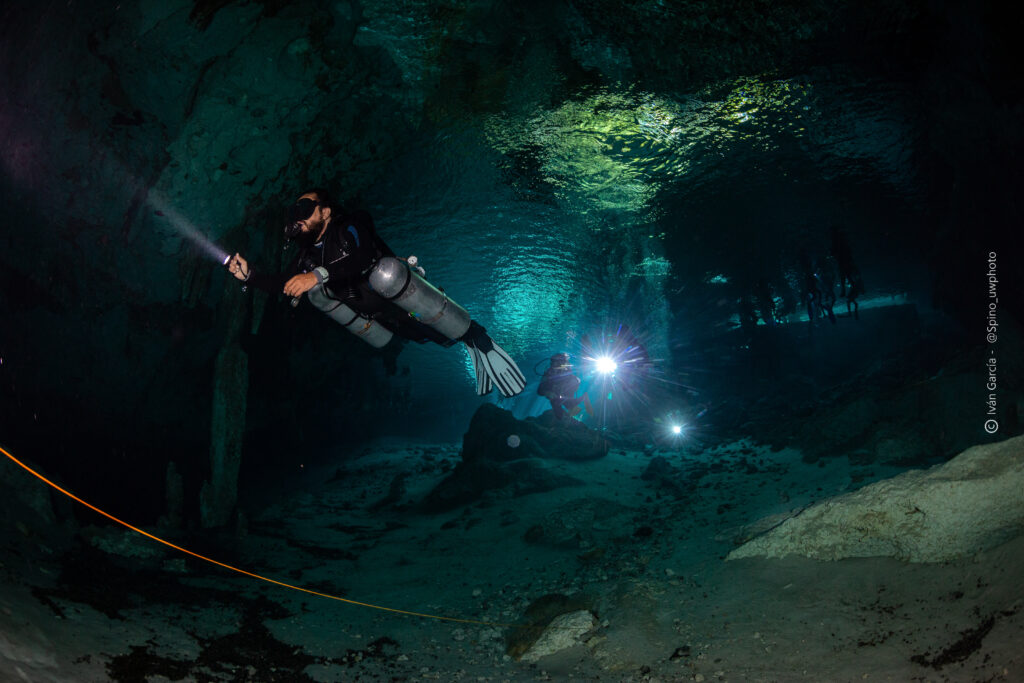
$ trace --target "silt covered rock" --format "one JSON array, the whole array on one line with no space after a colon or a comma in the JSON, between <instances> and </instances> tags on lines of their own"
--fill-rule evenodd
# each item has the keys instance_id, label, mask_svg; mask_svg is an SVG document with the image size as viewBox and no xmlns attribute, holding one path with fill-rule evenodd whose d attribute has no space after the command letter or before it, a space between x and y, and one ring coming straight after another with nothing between
<instances>
[{"instance_id":1,"label":"silt covered rock","mask_svg":"<svg viewBox=\"0 0 1024 683\"><path fill-rule=\"evenodd\" d=\"M573 478L552 472L545 462L553 459L583 461L598 459L607 454L608 444L604 439L581 423L571 420L558 420L549 412L537 418L518 420L510 412L486 403L476 411L463 438L462 459L453 472L428 495L423 506L429 511L443 511L477 500L485 491L510 488L512 495L522 495L549 490L578 483Z\"/></svg>"},{"instance_id":2,"label":"silt covered rock","mask_svg":"<svg viewBox=\"0 0 1024 683\"><path fill-rule=\"evenodd\" d=\"M733 551L727 559L800 555L821 560L836 560L849 557L887 556L911 562L941 562L971 555L1005 542L1024 531L1024 437L1016 437L999 443L972 447L948 462L925 470L913 470L811 506Z\"/></svg>"}]
</instances>

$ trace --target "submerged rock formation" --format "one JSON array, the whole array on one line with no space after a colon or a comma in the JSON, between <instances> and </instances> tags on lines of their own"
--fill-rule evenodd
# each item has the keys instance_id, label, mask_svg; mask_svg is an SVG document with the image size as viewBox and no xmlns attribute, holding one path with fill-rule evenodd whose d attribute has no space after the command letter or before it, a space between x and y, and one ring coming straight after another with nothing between
<instances>
[{"instance_id":1,"label":"submerged rock formation","mask_svg":"<svg viewBox=\"0 0 1024 683\"><path fill-rule=\"evenodd\" d=\"M597 620L592 613L586 610L580 610L572 613L560 615L552 621L533 645L521 656L521 661L530 662L535 662L544 657L558 652L578 644L582 636L593 630L597 624Z\"/></svg>"},{"instance_id":2,"label":"submerged rock formation","mask_svg":"<svg viewBox=\"0 0 1024 683\"><path fill-rule=\"evenodd\" d=\"M597 623L593 613L593 597L583 594L547 594L533 601L526 609L521 619L522 624L511 629L506 636L506 654L515 659L534 662L540 658L576 644L581 636L592 630Z\"/></svg>"},{"instance_id":3,"label":"submerged rock formation","mask_svg":"<svg viewBox=\"0 0 1024 683\"><path fill-rule=\"evenodd\" d=\"M887 556L911 562L941 562L966 556L997 546L1024 531L1024 437L1017 437L998 443L972 447L947 463L924 470L913 470L811 506L729 553L728 560L752 557L780 558L789 555L800 555L821 560L836 560L851 557Z\"/></svg>"},{"instance_id":4,"label":"submerged rock formation","mask_svg":"<svg viewBox=\"0 0 1024 683\"><path fill-rule=\"evenodd\" d=\"M200 494L200 509L201 521L204 528L224 526L232 519L238 499L238 479L241 463L248 385L248 358L239 341L246 318L247 308L240 304L238 288L228 282L224 289L224 300L229 303L224 344L217 356L214 367L213 400L210 442L210 479L204 482Z\"/></svg>"},{"instance_id":5,"label":"submerged rock formation","mask_svg":"<svg viewBox=\"0 0 1024 683\"><path fill-rule=\"evenodd\" d=\"M462 459L453 472L430 493L424 502L424 508L429 511L442 511L477 500L485 491L511 487L513 496L549 490L575 483L573 478L551 472L542 461L553 459L584 461L600 458L608 453L608 444L602 437L575 420L557 420L550 411L537 418L518 420L510 412L486 403L476 411L463 438Z\"/></svg>"}]
</instances>

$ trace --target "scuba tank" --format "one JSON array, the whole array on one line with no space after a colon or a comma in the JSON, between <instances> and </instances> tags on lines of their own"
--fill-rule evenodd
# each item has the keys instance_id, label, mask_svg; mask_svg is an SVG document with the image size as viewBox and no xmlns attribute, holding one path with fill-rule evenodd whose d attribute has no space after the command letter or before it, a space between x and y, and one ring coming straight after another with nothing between
<instances>
[{"instance_id":1,"label":"scuba tank","mask_svg":"<svg viewBox=\"0 0 1024 683\"><path fill-rule=\"evenodd\" d=\"M328 295L323 284L318 284L307 292L307 296L312 305L343 326L350 332L359 337L375 348L382 348L391 340L393 333L373 319L356 312L342 302Z\"/></svg>"},{"instance_id":2,"label":"scuba tank","mask_svg":"<svg viewBox=\"0 0 1024 683\"><path fill-rule=\"evenodd\" d=\"M427 281L417 272L411 269L407 263L395 257L387 256L379 260L374 266L369 275L369 283L374 291L386 299L392 301L420 322L436 330L450 339L457 340L463 337L470 328L471 319L469 314L465 309Z\"/></svg>"}]
</instances>

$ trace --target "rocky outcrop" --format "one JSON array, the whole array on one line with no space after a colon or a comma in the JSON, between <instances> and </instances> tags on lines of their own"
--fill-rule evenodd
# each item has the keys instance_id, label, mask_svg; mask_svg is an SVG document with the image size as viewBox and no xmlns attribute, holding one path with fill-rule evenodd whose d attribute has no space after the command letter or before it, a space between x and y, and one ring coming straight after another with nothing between
<instances>
[{"instance_id":1,"label":"rocky outcrop","mask_svg":"<svg viewBox=\"0 0 1024 683\"><path fill-rule=\"evenodd\" d=\"M1024 531L1024 435L998 443L972 447L947 463L925 470L914 470L806 508L730 553L728 560L752 557L776 558L791 555L800 555L821 560L836 560L851 557L887 556L911 562L940 562L968 556L1006 541Z\"/></svg>"},{"instance_id":2,"label":"rocky outcrop","mask_svg":"<svg viewBox=\"0 0 1024 683\"><path fill-rule=\"evenodd\" d=\"M554 459L580 461L599 459L608 453L608 444L601 436L578 421L566 419L558 420L550 410L538 417L518 420L508 411L491 404L485 404L478 409L471 420L469 429L463 440L463 460L469 462L487 459L506 462L528 458Z\"/></svg>"},{"instance_id":3,"label":"rocky outcrop","mask_svg":"<svg viewBox=\"0 0 1024 683\"><path fill-rule=\"evenodd\" d=\"M168 464L165 477L165 513L158 519L158 526L163 529L181 529L184 519L184 479L177 469L176 465L173 461Z\"/></svg>"},{"instance_id":4,"label":"rocky outcrop","mask_svg":"<svg viewBox=\"0 0 1024 683\"><path fill-rule=\"evenodd\" d=\"M215 361L210 442L210 479L204 483L200 492L200 510L202 526L208 528L224 526L232 519L238 499L238 479L241 463L243 437L245 428L247 395L249 383L248 357L241 347L240 338L246 317L246 308L240 305L238 288L228 283L224 290L224 299L228 306L225 341Z\"/></svg>"},{"instance_id":5,"label":"rocky outcrop","mask_svg":"<svg viewBox=\"0 0 1024 683\"><path fill-rule=\"evenodd\" d=\"M582 636L593 630L597 624L597 619L587 609L574 612L558 616L552 621L533 645L521 656L521 661L530 662L536 662L541 658L558 652L578 644Z\"/></svg>"},{"instance_id":6,"label":"rocky outcrop","mask_svg":"<svg viewBox=\"0 0 1024 683\"><path fill-rule=\"evenodd\" d=\"M607 454L608 442L581 423L571 420L558 420L549 412L537 418L518 420L510 412L486 403L477 410L463 439L462 460L448 477L439 484L425 499L422 507L431 512L443 511L477 500L485 491L508 488L512 496L540 492L578 483L570 477L552 472L543 461L555 459L579 461L595 460Z\"/></svg>"},{"instance_id":7,"label":"rocky outcrop","mask_svg":"<svg viewBox=\"0 0 1024 683\"><path fill-rule=\"evenodd\" d=\"M533 662L540 658L576 644L581 636L596 627L596 619L593 615L593 597L583 594L547 594L533 601L526 609L518 626L512 628L506 635L506 654L512 658Z\"/></svg>"}]
</instances>

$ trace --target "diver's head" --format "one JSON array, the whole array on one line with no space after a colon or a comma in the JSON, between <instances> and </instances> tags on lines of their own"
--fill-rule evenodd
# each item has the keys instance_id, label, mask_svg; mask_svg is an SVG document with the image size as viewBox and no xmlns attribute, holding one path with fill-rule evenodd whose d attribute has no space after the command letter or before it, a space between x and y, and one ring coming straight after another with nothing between
<instances>
[{"instance_id":1,"label":"diver's head","mask_svg":"<svg viewBox=\"0 0 1024 683\"><path fill-rule=\"evenodd\" d=\"M317 240L323 233L331 217L332 210L330 201L325 192L318 190L314 190L302 194L288 210L287 222L285 228L285 237L290 240L297 240L302 243L311 244Z\"/></svg>"},{"instance_id":2,"label":"diver's head","mask_svg":"<svg viewBox=\"0 0 1024 683\"><path fill-rule=\"evenodd\" d=\"M569 353L560 352L553 355L550 359L550 363L552 367L567 366L569 365Z\"/></svg>"}]
</instances>

